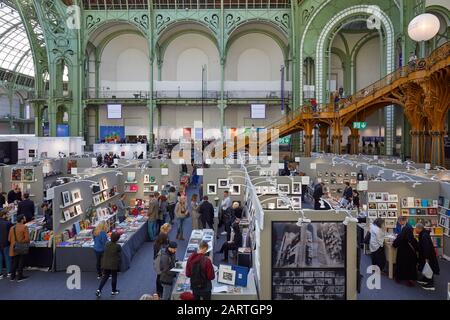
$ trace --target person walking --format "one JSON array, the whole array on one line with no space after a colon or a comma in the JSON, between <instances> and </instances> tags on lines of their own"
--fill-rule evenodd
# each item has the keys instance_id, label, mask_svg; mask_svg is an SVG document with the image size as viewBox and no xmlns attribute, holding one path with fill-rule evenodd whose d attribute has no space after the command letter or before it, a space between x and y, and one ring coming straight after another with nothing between
<instances>
[{"instance_id":1,"label":"person walking","mask_svg":"<svg viewBox=\"0 0 450 320\"><path fill-rule=\"evenodd\" d=\"M163 194L159 197L158 201L159 203L159 209L157 225L158 226L157 233L158 234L159 234L161 226L165 224L166 218L168 214L168 211L167 196Z\"/></svg>"},{"instance_id":2,"label":"person walking","mask_svg":"<svg viewBox=\"0 0 450 320\"><path fill-rule=\"evenodd\" d=\"M168 246L170 242L169 236L170 230L171 232L172 227L170 223L166 223L160 228L160 232L157 237L154 244L154 250L153 259L156 259L157 256L161 249L162 249ZM163 292L163 288L160 282L160 276L161 275L157 274L156 283L156 290L159 296L162 296Z\"/></svg>"},{"instance_id":3,"label":"person walking","mask_svg":"<svg viewBox=\"0 0 450 320\"><path fill-rule=\"evenodd\" d=\"M23 276L23 270L25 258L27 254L26 250L23 252L19 252L16 244L22 244L22 246L26 247L26 245L30 243L29 231L26 225L26 219L24 215L17 215L17 224L10 228L9 232L8 241L10 244L10 249L9 254L12 258L11 278L9 279L12 281L16 280L17 275L17 283L28 279L28 276Z\"/></svg>"},{"instance_id":4,"label":"person walking","mask_svg":"<svg viewBox=\"0 0 450 320\"><path fill-rule=\"evenodd\" d=\"M96 261L97 279L101 279L102 277L102 270L101 265L104 252L106 243L107 243L108 239L107 235L108 229L107 225L105 221L101 221L97 226L94 231L93 235L94 243L94 249L96 257Z\"/></svg>"},{"instance_id":5,"label":"person walking","mask_svg":"<svg viewBox=\"0 0 450 320\"><path fill-rule=\"evenodd\" d=\"M10 246L8 239L9 233L12 225L6 218L6 211L2 210L0 213L0 279L6 278L6 277L11 275L11 258L9 254ZM3 272L3 260L5 263L5 272Z\"/></svg>"},{"instance_id":6,"label":"person walking","mask_svg":"<svg viewBox=\"0 0 450 320\"><path fill-rule=\"evenodd\" d=\"M239 225L239 223L233 223L232 228L230 239L230 240L224 243L218 253L223 253L224 255L223 262L228 262L229 250L236 250L242 246L242 234Z\"/></svg>"},{"instance_id":7,"label":"person walking","mask_svg":"<svg viewBox=\"0 0 450 320\"><path fill-rule=\"evenodd\" d=\"M199 229L200 229L201 222L200 221L200 215L198 211L199 209L200 204L198 202L198 198L197 194L193 194L191 198L191 208L192 226L192 230Z\"/></svg>"},{"instance_id":8,"label":"person walking","mask_svg":"<svg viewBox=\"0 0 450 320\"><path fill-rule=\"evenodd\" d=\"M173 281L177 274L177 272L169 271L175 267L176 259L177 243L172 241L169 244L167 248L163 248L158 255L155 260L155 267L156 271L160 278L160 282L162 286L163 290L162 296L162 300L170 300L173 285Z\"/></svg>"},{"instance_id":9,"label":"person walking","mask_svg":"<svg viewBox=\"0 0 450 320\"><path fill-rule=\"evenodd\" d=\"M170 218L170 222L173 226L173 222L175 217L174 211L175 213L175 208L177 201L177 197L178 199L177 193L175 187L171 186L173 187L170 187L168 195L168 201L167 199L168 205L168 210Z\"/></svg>"},{"instance_id":10,"label":"person walking","mask_svg":"<svg viewBox=\"0 0 450 320\"><path fill-rule=\"evenodd\" d=\"M393 247L397 248L396 269L396 282L406 281L406 284L411 287L415 285L414 281L417 280L417 257L418 245L416 240L414 236L413 229L409 224L405 224L400 233L396 238L393 243Z\"/></svg>"},{"instance_id":11,"label":"person walking","mask_svg":"<svg viewBox=\"0 0 450 320\"><path fill-rule=\"evenodd\" d=\"M208 227L214 230L214 208L212 204L207 200L209 200L208 196L203 196L203 201L200 205L198 209L199 215L200 215L200 219L202 226L204 229Z\"/></svg>"},{"instance_id":12,"label":"person walking","mask_svg":"<svg viewBox=\"0 0 450 320\"><path fill-rule=\"evenodd\" d=\"M385 265L386 263L386 259L384 247L384 242L385 232L383 231L384 219L378 217L370 226L370 236L369 249L371 254L372 264L378 266L381 272L384 272Z\"/></svg>"},{"instance_id":13,"label":"person walking","mask_svg":"<svg viewBox=\"0 0 450 320\"><path fill-rule=\"evenodd\" d=\"M418 270L422 275L417 282L420 284L423 289L433 291L435 290L434 281L434 276L439 275L440 271L439 265L434 246L433 242L430 235L430 231L426 229L422 223L416 223L416 229L419 234L418 249L419 256L418 257ZM423 272L426 264L428 264L432 271L432 275L430 279L424 276L422 272Z\"/></svg>"},{"instance_id":14,"label":"person walking","mask_svg":"<svg viewBox=\"0 0 450 320\"><path fill-rule=\"evenodd\" d=\"M227 212L227 211L230 207L231 209L232 201L229 195L229 191L224 191L223 196L223 198L221 202L219 215L219 219L218 230L223 225L225 226L225 231L221 233L223 234L221 235L226 235L227 233L226 229L227 227L225 223L226 221L225 216ZM217 229L217 239L219 236L218 231Z\"/></svg>"},{"instance_id":15,"label":"person walking","mask_svg":"<svg viewBox=\"0 0 450 320\"><path fill-rule=\"evenodd\" d=\"M212 281L215 277L213 266L211 260L207 257L205 255L209 247L207 241L201 241L199 245L198 251L192 254L189 258L186 265L186 276L190 278L191 288L195 300L211 300Z\"/></svg>"},{"instance_id":16,"label":"person walking","mask_svg":"<svg viewBox=\"0 0 450 320\"><path fill-rule=\"evenodd\" d=\"M117 208L117 216L119 223L122 223L126 218L126 210L125 199L126 195L125 193L121 195L120 198L116 204Z\"/></svg>"},{"instance_id":17,"label":"person walking","mask_svg":"<svg viewBox=\"0 0 450 320\"><path fill-rule=\"evenodd\" d=\"M23 196L23 201L20 201L18 204L17 214L21 214L25 216L26 220L26 222L29 222L33 220L35 215L35 205L33 201L29 199L29 193L24 193Z\"/></svg>"},{"instance_id":18,"label":"person walking","mask_svg":"<svg viewBox=\"0 0 450 320\"><path fill-rule=\"evenodd\" d=\"M158 193L154 193L149 195L149 205L147 217L148 217L148 231L149 239L150 241L154 241L156 236L157 220L159 213L159 206L158 199L159 195Z\"/></svg>"},{"instance_id":19,"label":"person walking","mask_svg":"<svg viewBox=\"0 0 450 320\"><path fill-rule=\"evenodd\" d=\"M103 275L99 286L96 292L96 296L100 297L102 293L102 290L111 275L112 283L112 290L111 295L115 296L121 292L117 288L117 274L120 269L121 263L121 246L117 242L120 238L120 234L113 232L111 236L111 241L106 244L104 253L102 261Z\"/></svg>"},{"instance_id":20,"label":"person walking","mask_svg":"<svg viewBox=\"0 0 450 320\"><path fill-rule=\"evenodd\" d=\"M177 236L176 238L179 240L185 240L184 237L184 228L183 230L185 220L189 215L188 206L187 208L186 198L185 196L181 196L179 202L176 204L175 209L175 214L178 221Z\"/></svg>"}]
</instances>

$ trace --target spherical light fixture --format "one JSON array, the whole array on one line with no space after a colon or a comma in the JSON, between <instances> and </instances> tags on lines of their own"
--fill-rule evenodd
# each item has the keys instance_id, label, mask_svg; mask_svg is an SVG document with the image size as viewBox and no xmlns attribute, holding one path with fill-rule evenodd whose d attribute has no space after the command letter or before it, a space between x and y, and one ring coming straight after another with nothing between
<instances>
[{"instance_id":1,"label":"spherical light fixture","mask_svg":"<svg viewBox=\"0 0 450 320\"><path fill-rule=\"evenodd\" d=\"M408 30L409 37L416 42L427 41L431 39L436 36L440 28L440 22L438 18L432 14L426 13L417 16L409 23Z\"/></svg>"}]
</instances>

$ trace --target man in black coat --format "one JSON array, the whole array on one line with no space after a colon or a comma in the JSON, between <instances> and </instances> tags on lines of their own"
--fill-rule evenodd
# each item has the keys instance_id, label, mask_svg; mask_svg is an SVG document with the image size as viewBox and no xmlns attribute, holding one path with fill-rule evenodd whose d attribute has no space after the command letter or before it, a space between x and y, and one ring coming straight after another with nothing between
<instances>
[{"instance_id":1,"label":"man in black coat","mask_svg":"<svg viewBox=\"0 0 450 320\"><path fill-rule=\"evenodd\" d=\"M13 190L10 190L7 196L8 205L9 204L11 204L15 202L16 201L20 201L22 200L22 196L20 188L16 186Z\"/></svg>"},{"instance_id":2,"label":"man in black coat","mask_svg":"<svg viewBox=\"0 0 450 320\"><path fill-rule=\"evenodd\" d=\"M210 229L214 229L214 208L212 204L208 201L208 196L203 196L203 201L200 205L198 210L203 227L203 228L207 228L207 224L208 225Z\"/></svg>"},{"instance_id":3,"label":"man in black coat","mask_svg":"<svg viewBox=\"0 0 450 320\"><path fill-rule=\"evenodd\" d=\"M10 245L8 239L10 229L12 225L6 218L6 211L0 211L0 279L6 278L7 274L11 273L11 258L9 255L9 247ZM3 261L5 261L5 271L2 275Z\"/></svg>"},{"instance_id":4,"label":"man in black coat","mask_svg":"<svg viewBox=\"0 0 450 320\"><path fill-rule=\"evenodd\" d=\"M313 194L314 204L314 210L320 210L320 200L323 195L324 195L323 189L324 183L322 182L315 186Z\"/></svg>"},{"instance_id":5,"label":"man in black coat","mask_svg":"<svg viewBox=\"0 0 450 320\"><path fill-rule=\"evenodd\" d=\"M395 277L397 282L406 281L408 286L413 286L415 285L414 281L417 280L417 257L418 245L416 240L414 236L413 229L409 224L405 224L400 233L394 241L392 246L397 249L396 268L396 273Z\"/></svg>"},{"instance_id":6,"label":"man in black coat","mask_svg":"<svg viewBox=\"0 0 450 320\"><path fill-rule=\"evenodd\" d=\"M33 201L29 199L29 195L28 193L24 193L23 198L24 196L24 200L19 202L17 211L18 215L22 214L26 217L26 222L29 222L34 219L35 211L35 205Z\"/></svg>"},{"instance_id":7,"label":"man in black coat","mask_svg":"<svg viewBox=\"0 0 450 320\"><path fill-rule=\"evenodd\" d=\"M423 276L417 281L422 287L423 289L428 290L435 291L434 282L434 275L439 275L440 271L438 260L436 256L434 245L430 235L430 231L425 229L424 225L420 223L416 223L416 228L419 233L418 250L419 254L418 269L421 274L426 263L428 263L433 273L432 279L427 278Z\"/></svg>"}]
</instances>

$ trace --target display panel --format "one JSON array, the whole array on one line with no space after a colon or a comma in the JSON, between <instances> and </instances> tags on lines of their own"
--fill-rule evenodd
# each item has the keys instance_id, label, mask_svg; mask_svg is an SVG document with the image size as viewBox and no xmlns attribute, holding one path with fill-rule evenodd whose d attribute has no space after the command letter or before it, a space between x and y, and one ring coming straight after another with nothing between
<instances>
[{"instance_id":1,"label":"display panel","mask_svg":"<svg viewBox=\"0 0 450 320\"><path fill-rule=\"evenodd\" d=\"M110 119L122 119L122 105L118 104L108 104L107 107L107 118Z\"/></svg>"},{"instance_id":2,"label":"display panel","mask_svg":"<svg viewBox=\"0 0 450 320\"><path fill-rule=\"evenodd\" d=\"M264 104L252 104L251 107L251 118L254 119L265 119L266 117L266 105Z\"/></svg>"},{"instance_id":3,"label":"display panel","mask_svg":"<svg viewBox=\"0 0 450 320\"><path fill-rule=\"evenodd\" d=\"M340 222L316 222L305 224L300 227L294 222L272 222L272 299L277 300L346 300L346 271L345 267L346 259L346 233L345 226Z\"/></svg>"},{"instance_id":4,"label":"display panel","mask_svg":"<svg viewBox=\"0 0 450 320\"><path fill-rule=\"evenodd\" d=\"M0 163L9 165L16 164L17 164L18 160L18 143L17 141L13 141L11 142L0 142Z\"/></svg>"}]
</instances>

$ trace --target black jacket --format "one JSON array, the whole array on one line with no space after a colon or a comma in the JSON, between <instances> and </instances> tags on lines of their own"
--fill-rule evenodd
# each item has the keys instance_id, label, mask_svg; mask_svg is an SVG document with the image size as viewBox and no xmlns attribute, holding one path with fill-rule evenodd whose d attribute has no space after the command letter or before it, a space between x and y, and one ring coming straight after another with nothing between
<instances>
[{"instance_id":1,"label":"black jacket","mask_svg":"<svg viewBox=\"0 0 450 320\"><path fill-rule=\"evenodd\" d=\"M418 249L419 256L418 267L419 271L422 271L427 260L429 260L429 264L434 274L439 274L440 270L433 243L430 235L430 231L424 230L419 234Z\"/></svg>"},{"instance_id":2,"label":"black jacket","mask_svg":"<svg viewBox=\"0 0 450 320\"><path fill-rule=\"evenodd\" d=\"M238 209L233 209L233 211L235 218L237 218L241 219L242 217L243 212L243 208L241 207L236 208Z\"/></svg>"},{"instance_id":3,"label":"black jacket","mask_svg":"<svg viewBox=\"0 0 450 320\"><path fill-rule=\"evenodd\" d=\"M21 192L17 194L16 194L14 190L12 190L8 192L7 196L8 204L14 203L14 201L19 200L21 200Z\"/></svg>"},{"instance_id":4,"label":"black jacket","mask_svg":"<svg viewBox=\"0 0 450 320\"><path fill-rule=\"evenodd\" d=\"M318 200L324 195L322 186L319 183L315 188L313 194L313 198L316 200Z\"/></svg>"},{"instance_id":5,"label":"black jacket","mask_svg":"<svg viewBox=\"0 0 450 320\"><path fill-rule=\"evenodd\" d=\"M234 229L234 238L231 240L233 243L237 248L242 247L242 234L239 227Z\"/></svg>"},{"instance_id":6,"label":"black jacket","mask_svg":"<svg viewBox=\"0 0 450 320\"><path fill-rule=\"evenodd\" d=\"M175 254L170 253L167 248L161 251L160 269L161 271L160 278L160 282L163 284L172 284L174 279L178 273L170 271L171 269L175 267L176 258Z\"/></svg>"},{"instance_id":7,"label":"black jacket","mask_svg":"<svg viewBox=\"0 0 450 320\"><path fill-rule=\"evenodd\" d=\"M53 230L53 220L52 211L53 210L49 209L45 212L44 213L45 217L44 221L46 229L49 230Z\"/></svg>"},{"instance_id":8,"label":"black jacket","mask_svg":"<svg viewBox=\"0 0 450 320\"><path fill-rule=\"evenodd\" d=\"M407 224L403 228L393 243L393 247L397 248L396 269L396 280L417 280L417 255L418 245L413 233L413 230L411 226Z\"/></svg>"},{"instance_id":9,"label":"black jacket","mask_svg":"<svg viewBox=\"0 0 450 320\"><path fill-rule=\"evenodd\" d=\"M0 219L0 249L2 249L8 247L9 247L8 237L10 229L12 225L10 222L5 219L1 218Z\"/></svg>"},{"instance_id":10,"label":"black jacket","mask_svg":"<svg viewBox=\"0 0 450 320\"><path fill-rule=\"evenodd\" d=\"M352 187L350 186L346 186L345 190L344 188L343 196L346 200L350 200L352 198L353 192Z\"/></svg>"},{"instance_id":11,"label":"black jacket","mask_svg":"<svg viewBox=\"0 0 450 320\"><path fill-rule=\"evenodd\" d=\"M3 194L0 194L0 209L3 208L4 204L6 203L6 199L4 195L3 197Z\"/></svg>"},{"instance_id":12,"label":"black jacket","mask_svg":"<svg viewBox=\"0 0 450 320\"><path fill-rule=\"evenodd\" d=\"M20 201L18 205L17 215L23 214L26 218L27 223L28 222L32 220L34 218L35 206L33 201L28 199L29 200Z\"/></svg>"},{"instance_id":13,"label":"black jacket","mask_svg":"<svg viewBox=\"0 0 450 320\"><path fill-rule=\"evenodd\" d=\"M109 241L105 246L105 248L102 260L102 268L106 270L111 270L116 271L120 270L121 260L121 247L119 244Z\"/></svg>"},{"instance_id":14,"label":"black jacket","mask_svg":"<svg viewBox=\"0 0 450 320\"><path fill-rule=\"evenodd\" d=\"M214 209L213 205L209 202L207 201L203 201L200 205L198 209L198 212L202 221L213 221L214 219Z\"/></svg>"}]
</instances>

